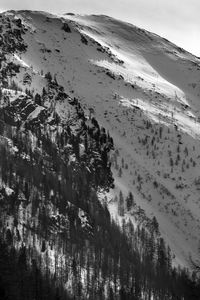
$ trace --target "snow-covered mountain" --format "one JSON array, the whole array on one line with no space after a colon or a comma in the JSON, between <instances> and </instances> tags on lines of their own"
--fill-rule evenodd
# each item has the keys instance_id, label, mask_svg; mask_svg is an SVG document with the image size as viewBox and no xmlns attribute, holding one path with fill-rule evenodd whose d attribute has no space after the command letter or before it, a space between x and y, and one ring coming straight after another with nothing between
<instances>
[{"instance_id":1,"label":"snow-covered mountain","mask_svg":"<svg viewBox=\"0 0 200 300\"><path fill-rule=\"evenodd\" d=\"M96 118L107 128L113 137L115 146L120 151L117 160L118 168L122 167L122 176L118 177L118 170L113 169L115 177L116 190L122 190L125 195L130 190L134 195L136 202L144 209L147 216L156 216L162 233L176 255L177 262L188 266L188 254L196 258L198 254L200 226L199 178L200 174L199 170L200 96L200 59L162 38L132 25L104 16L91 16L65 15L65 19L73 21L72 25L85 35L88 41L88 45L83 45L71 60L72 66L67 62L67 79L72 69L72 89L85 105L94 108ZM79 64L77 68L74 60Z\"/></svg>"},{"instance_id":2,"label":"snow-covered mountain","mask_svg":"<svg viewBox=\"0 0 200 300\"><path fill-rule=\"evenodd\" d=\"M14 93L11 87L3 88L3 92L7 94L11 102L18 98L23 96L27 89L33 92L41 94L46 84L45 74L50 73L59 85L63 86L69 97L78 99L88 117L94 116L98 123L104 127L113 139L115 148L110 156L114 178L115 187L108 192L99 190L99 197L107 202L112 216L120 222L130 219L134 224L139 222L144 223L156 216L161 234L175 255L174 263L190 268L190 256L194 261L199 258L200 228L200 199L199 195L200 181L200 59L171 43L167 40L137 27L103 15L94 15L86 16L70 14L54 15L42 12L26 11L10 11L2 14L14 20L21 19L24 27L23 39L27 49L22 52L17 50L7 55L7 60L11 63L17 64L20 68L20 72L15 74L14 81L18 89ZM65 120L69 118L70 111L68 103L63 102L55 104L56 111L61 119ZM134 205L128 208L125 201L123 211L119 216L119 195L121 190L124 200L131 191L134 201ZM44 108L40 106L32 110L27 119L35 120Z\"/></svg>"}]
</instances>

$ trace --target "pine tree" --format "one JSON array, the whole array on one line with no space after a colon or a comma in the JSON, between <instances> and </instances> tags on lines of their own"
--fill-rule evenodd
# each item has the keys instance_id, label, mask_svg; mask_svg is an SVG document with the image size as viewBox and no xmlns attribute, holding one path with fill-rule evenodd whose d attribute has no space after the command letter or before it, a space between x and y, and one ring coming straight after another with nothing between
<instances>
[{"instance_id":1,"label":"pine tree","mask_svg":"<svg viewBox=\"0 0 200 300\"><path fill-rule=\"evenodd\" d=\"M133 206L134 200L133 195L130 191L126 199L126 203L127 211L130 211Z\"/></svg>"},{"instance_id":2,"label":"pine tree","mask_svg":"<svg viewBox=\"0 0 200 300\"><path fill-rule=\"evenodd\" d=\"M124 200L123 196L122 191L120 191L119 196L118 209L118 213L120 216L124 216Z\"/></svg>"},{"instance_id":3,"label":"pine tree","mask_svg":"<svg viewBox=\"0 0 200 300\"><path fill-rule=\"evenodd\" d=\"M41 96L37 93L36 92L35 99L35 103L40 106L42 105Z\"/></svg>"}]
</instances>

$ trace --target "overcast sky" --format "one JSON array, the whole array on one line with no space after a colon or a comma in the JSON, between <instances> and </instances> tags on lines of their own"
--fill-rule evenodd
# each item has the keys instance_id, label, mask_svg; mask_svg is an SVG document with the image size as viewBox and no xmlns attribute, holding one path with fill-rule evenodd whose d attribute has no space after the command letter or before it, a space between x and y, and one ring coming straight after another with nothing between
<instances>
[{"instance_id":1,"label":"overcast sky","mask_svg":"<svg viewBox=\"0 0 200 300\"><path fill-rule=\"evenodd\" d=\"M158 34L166 38L189 51L198 56L200 56L200 0L103 0L32 0L0 0L0 11L11 9L23 9L42 10L57 13L71 12L85 14L105 14L123 20L127 21L137 26L141 27Z\"/></svg>"}]
</instances>

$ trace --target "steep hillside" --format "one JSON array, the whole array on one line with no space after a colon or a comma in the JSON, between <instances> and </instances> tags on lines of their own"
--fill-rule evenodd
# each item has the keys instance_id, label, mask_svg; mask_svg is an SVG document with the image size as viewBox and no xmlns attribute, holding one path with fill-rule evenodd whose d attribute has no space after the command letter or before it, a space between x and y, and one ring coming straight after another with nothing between
<instances>
[{"instance_id":1,"label":"steep hillside","mask_svg":"<svg viewBox=\"0 0 200 300\"><path fill-rule=\"evenodd\" d=\"M1 54L0 58L1 76L0 111L1 191L1 233L7 243L6 247L10 247L8 256L12 254L12 247L21 253L25 250L26 262L33 267L35 262L51 281L53 274L58 281L64 283L69 297L74 295L79 299L94 299L97 295L109 299L128 299L134 295L135 299L179 299L196 299L199 287L190 282L186 271L173 269L171 264L191 267L190 257L195 261L199 258L200 206L199 196L200 174L199 166L200 152L199 148L200 112L200 59L167 41L151 33L105 16L83 16L68 14L57 16L42 12L20 11L12 11L1 14ZM193 288L194 296L184 289L176 291L176 286ZM121 225L122 229L111 220L110 215ZM14 254L15 261L21 256Z\"/></svg>"},{"instance_id":2,"label":"steep hillside","mask_svg":"<svg viewBox=\"0 0 200 300\"><path fill-rule=\"evenodd\" d=\"M18 12L28 30L24 36L25 42L28 46L28 50L19 57L14 55L12 59L23 66L23 70L16 79L19 85L24 89L23 78L27 72L32 78L27 87L36 91L41 92L44 82L43 75L48 71L55 75L58 82L66 88L70 96L76 96L85 108L93 110L96 118L112 135L116 148L119 152L117 168L120 168L122 158L128 166L128 170L124 168L120 179L114 169L116 184L115 196L121 189L126 196L130 190L135 195L135 200L144 210L148 217L156 216L160 225L160 229L176 255L178 263L188 266L188 258L190 253L196 259L198 254L199 234L199 218L200 212L198 191L199 169L199 106L200 84L199 78L200 70L200 60L169 42L155 35L125 23L103 16L81 16L67 15L60 17L35 12ZM60 107L64 116L66 110ZM138 183L138 175L142 179ZM65 21L68 26L64 27Z\"/></svg>"},{"instance_id":3,"label":"steep hillside","mask_svg":"<svg viewBox=\"0 0 200 300\"><path fill-rule=\"evenodd\" d=\"M78 23L79 30L105 47L112 59L99 57L95 58L89 56L89 61L93 64L95 76L92 83L87 82L87 78L77 75L80 81L85 82L80 87L90 84L91 88L85 91L76 87L77 94L84 99L84 94L91 97L90 105L94 106L95 115L109 130L119 151L117 170L123 165L120 160L124 160L123 166L127 165L129 169L123 168L122 176L118 177L118 170L115 171L116 185L126 194L130 189L135 196L136 201L146 212L148 216L156 215L162 232L176 255L178 263L188 266L188 253L197 258L197 249L199 245L199 218L200 212L198 190L199 166L199 131L200 69L200 60L182 49L156 35L127 24L105 16L71 16L65 16ZM111 78L102 77L102 72L106 72ZM103 81L103 92L101 85Z\"/></svg>"}]
</instances>

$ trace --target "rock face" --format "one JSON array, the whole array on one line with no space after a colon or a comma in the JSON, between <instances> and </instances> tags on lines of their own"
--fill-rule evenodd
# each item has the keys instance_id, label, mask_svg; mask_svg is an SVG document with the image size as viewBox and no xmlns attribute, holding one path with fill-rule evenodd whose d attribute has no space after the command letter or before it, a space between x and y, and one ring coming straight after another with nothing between
<instances>
[{"instance_id":1,"label":"rock face","mask_svg":"<svg viewBox=\"0 0 200 300\"><path fill-rule=\"evenodd\" d=\"M199 126L198 122L199 106L199 59L157 36L128 24L103 16L80 16L72 14L56 16L42 12L20 11L10 11L0 15L0 80L0 230L0 269L4 271L0 277L0 296L4 299L117 299L198 299L199 284L186 270L175 267L179 263L183 266L189 266L189 252L194 261L198 258L199 218L200 207L198 199L199 177ZM27 289L27 279L30 285Z\"/></svg>"}]
</instances>

